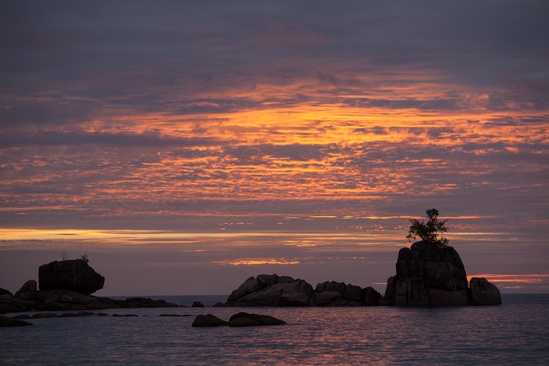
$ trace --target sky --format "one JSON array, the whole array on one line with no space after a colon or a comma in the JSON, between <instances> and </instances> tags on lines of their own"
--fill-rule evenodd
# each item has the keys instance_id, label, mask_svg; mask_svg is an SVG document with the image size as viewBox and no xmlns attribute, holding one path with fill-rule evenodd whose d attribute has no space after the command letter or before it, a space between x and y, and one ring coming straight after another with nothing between
<instances>
[{"instance_id":1,"label":"sky","mask_svg":"<svg viewBox=\"0 0 549 366\"><path fill-rule=\"evenodd\" d=\"M100 295L228 294L249 277L264 273L294 276L313 284L332 280L373 287L383 294L387 278L394 275L398 249L412 244L405 239L410 219L423 217L427 209L437 208L450 227L447 237L460 254L469 276L485 276L504 292L549 292L549 2L528 0L432 1L100 1L1 1L0 7L0 286L14 292L28 279L37 279L40 264L87 255L93 268L107 278Z\"/></svg>"}]
</instances>

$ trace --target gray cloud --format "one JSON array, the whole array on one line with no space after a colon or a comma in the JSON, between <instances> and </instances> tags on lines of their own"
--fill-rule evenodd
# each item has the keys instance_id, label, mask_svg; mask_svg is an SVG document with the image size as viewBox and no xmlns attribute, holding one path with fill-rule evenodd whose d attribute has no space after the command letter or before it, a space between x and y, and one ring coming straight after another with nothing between
<instances>
[{"instance_id":1,"label":"gray cloud","mask_svg":"<svg viewBox=\"0 0 549 366\"><path fill-rule=\"evenodd\" d=\"M206 146L219 145L220 141L208 138L182 138L164 137L151 133L138 134L126 133L98 133L76 132L56 132L44 131L44 132L25 134L15 132L5 132L0 135L0 144L1 148L6 148L28 146L65 146L89 144L94 144L118 147L129 147L156 148Z\"/></svg>"}]
</instances>

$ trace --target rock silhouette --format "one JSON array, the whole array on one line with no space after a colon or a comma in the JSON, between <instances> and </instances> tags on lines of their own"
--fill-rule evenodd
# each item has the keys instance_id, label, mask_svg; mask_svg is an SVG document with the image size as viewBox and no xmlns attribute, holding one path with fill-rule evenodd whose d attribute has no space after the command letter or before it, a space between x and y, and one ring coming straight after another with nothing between
<instances>
[{"instance_id":1,"label":"rock silhouette","mask_svg":"<svg viewBox=\"0 0 549 366\"><path fill-rule=\"evenodd\" d=\"M488 281L484 278L479 278L473 277L470 282L471 299L473 305L498 305L502 303L500 293L497 287L493 284Z\"/></svg>"},{"instance_id":2,"label":"rock silhouette","mask_svg":"<svg viewBox=\"0 0 549 366\"><path fill-rule=\"evenodd\" d=\"M305 281L287 276L279 276L274 274L272 275L260 275L256 277L250 277L241 285L228 297L227 306L304 306L313 305L312 297L314 292L312 286Z\"/></svg>"},{"instance_id":3,"label":"rock silhouette","mask_svg":"<svg viewBox=\"0 0 549 366\"><path fill-rule=\"evenodd\" d=\"M12 296L17 297L24 293L35 292L37 291L37 282L34 280L28 280L28 281L24 283L20 289Z\"/></svg>"},{"instance_id":4,"label":"rock silhouette","mask_svg":"<svg viewBox=\"0 0 549 366\"><path fill-rule=\"evenodd\" d=\"M208 327L225 326L229 325L229 323L211 314L202 315L202 314L197 316L194 320L192 324L192 327Z\"/></svg>"},{"instance_id":5,"label":"rock silhouette","mask_svg":"<svg viewBox=\"0 0 549 366\"><path fill-rule=\"evenodd\" d=\"M56 261L43 265L39 267L39 287L41 291L62 290L66 290L83 294L89 295L104 287L105 278L99 274L88 264L87 260L81 259L70 260Z\"/></svg>"},{"instance_id":6,"label":"rock silhouette","mask_svg":"<svg viewBox=\"0 0 549 366\"><path fill-rule=\"evenodd\" d=\"M251 314L253 313L240 312L230 317L229 322L229 326L234 327L258 326L279 325L283 325L287 323L284 321L269 315Z\"/></svg>"},{"instance_id":7,"label":"rock silhouette","mask_svg":"<svg viewBox=\"0 0 549 366\"><path fill-rule=\"evenodd\" d=\"M261 326L283 325L287 323L284 321L269 315L265 315L242 312L240 312L231 316L228 322L217 317L211 314L199 315L195 318L192 324L192 327L212 327L223 326L238 327Z\"/></svg>"},{"instance_id":8,"label":"rock silhouette","mask_svg":"<svg viewBox=\"0 0 549 366\"><path fill-rule=\"evenodd\" d=\"M492 305L501 304L501 299L495 299L495 294L499 295L499 290L485 279L481 281L475 281L475 294L479 300L473 300L471 289L469 289L464 265L457 251L452 247L441 248L431 243L424 241L414 243L410 248L402 248L399 252L396 267L396 275L388 279L385 295L383 302L388 305L428 307L447 306L463 306L476 304L483 305Z\"/></svg>"},{"instance_id":9,"label":"rock silhouette","mask_svg":"<svg viewBox=\"0 0 549 366\"><path fill-rule=\"evenodd\" d=\"M34 291L25 293L21 293L18 297L6 295L0 295L0 313L32 311L56 311L79 310L98 310L114 308L156 308L179 307L178 305L166 302L165 300L155 300L148 298L139 297L122 300L117 300L104 297L99 297L63 290L57 290L53 291Z\"/></svg>"},{"instance_id":10,"label":"rock silhouette","mask_svg":"<svg viewBox=\"0 0 549 366\"><path fill-rule=\"evenodd\" d=\"M256 277L250 277L235 290L231 294L228 298L226 306L355 306L378 305L381 297L379 293L370 287L365 288L341 282L329 281L318 284L314 291L310 284L303 280L285 276L261 274Z\"/></svg>"}]
</instances>

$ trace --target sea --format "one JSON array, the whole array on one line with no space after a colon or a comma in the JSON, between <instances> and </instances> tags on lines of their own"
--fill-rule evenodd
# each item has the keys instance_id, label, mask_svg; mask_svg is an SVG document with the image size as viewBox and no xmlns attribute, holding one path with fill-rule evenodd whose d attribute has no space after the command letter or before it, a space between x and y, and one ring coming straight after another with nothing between
<instances>
[{"instance_id":1,"label":"sea","mask_svg":"<svg viewBox=\"0 0 549 366\"><path fill-rule=\"evenodd\" d=\"M167 296L159 298L182 305L190 306L195 300L204 303L204 308L187 307L142 309L113 309L101 311L111 316L101 316L31 319L32 326L0 329L0 365L297 365L539 365L549 365L549 294L502 294L502 306L429 308L377 307L240 308L211 307L217 302L224 302L227 296ZM192 328L191 324L197 315L211 313L227 321L231 315L241 311L272 315L285 321L287 325L278 326L235 328L228 327ZM113 314L135 316L112 317ZM181 315L176 317L162 314Z\"/></svg>"}]
</instances>

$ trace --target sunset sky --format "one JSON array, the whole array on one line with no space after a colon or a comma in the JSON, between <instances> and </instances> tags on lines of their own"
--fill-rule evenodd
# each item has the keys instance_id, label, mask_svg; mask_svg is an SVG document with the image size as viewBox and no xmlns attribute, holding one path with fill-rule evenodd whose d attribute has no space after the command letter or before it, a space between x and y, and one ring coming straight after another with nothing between
<instances>
[{"instance_id":1,"label":"sunset sky","mask_svg":"<svg viewBox=\"0 0 549 366\"><path fill-rule=\"evenodd\" d=\"M1 1L0 10L0 286L14 292L28 279L38 279L38 266L68 255L71 259L87 254L93 267L107 279L99 295L228 294L248 277L263 273L296 276L313 284L329 280L374 287L383 294L387 277L394 275L398 249L411 244L405 239L410 218L421 218L429 208L437 208L450 225L449 240L462 256L468 275L481 275L496 283L502 292L549 292L549 2L543 0L435 1Z\"/></svg>"}]
</instances>

